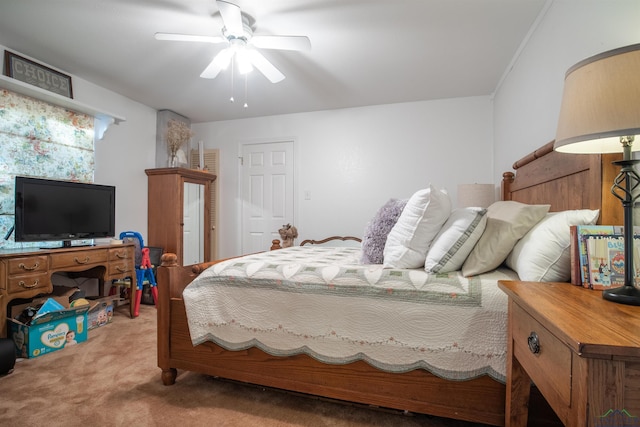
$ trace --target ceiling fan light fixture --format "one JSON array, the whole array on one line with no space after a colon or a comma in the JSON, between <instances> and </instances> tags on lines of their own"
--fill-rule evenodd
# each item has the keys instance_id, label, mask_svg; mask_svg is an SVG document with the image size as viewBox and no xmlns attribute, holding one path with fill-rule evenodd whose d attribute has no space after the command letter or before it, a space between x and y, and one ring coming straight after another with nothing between
<instances>
[{"instance_id":1,"label":"ceiling fan light fixture","mask_svg":"<svg viewBox=\"0 0 640 427\"><path fill-rule=\"evenodd\" d=\"M230 48L226 48L220 52L214 57L213 61L216 65L222 69L227 69L234 55L234 51Z\"/></svg>"},{"instance_id":2,"label":"ceiling fan light fixture","mask_svg":"<svg viewBox=\"0 0 640 427\"><path fill-rule=\"evenodd\" d=\"M241 48L236 51L235 57L238 66L238 70L241 75L245 75L253 71L253 67L251 61L248 50L245 48Z\"/></svg>"},{"instance_id":3,"label":"ceiling fan light fixture","mask_svg":"<svg viewBox=\"0 0 640 427\"><path fill-rule=\"evenodd\" d=\"M222 70L227 69L230 63L233 64L235 55L240 74L246 75L255 68L273 83L281 82L286 76L255 48L266 49L300 51L311 50L311 44L307 36L271 35L253 35L255 19L242 11L238 5L222 0L215 0L223 22L220 36L202 36L183 34L156 33L155 37L159 40L189 41L194 42L227 43L227 48L218 53L199 76L203 78L212 79L218 76Z\"/></svg>"}]
</instances>

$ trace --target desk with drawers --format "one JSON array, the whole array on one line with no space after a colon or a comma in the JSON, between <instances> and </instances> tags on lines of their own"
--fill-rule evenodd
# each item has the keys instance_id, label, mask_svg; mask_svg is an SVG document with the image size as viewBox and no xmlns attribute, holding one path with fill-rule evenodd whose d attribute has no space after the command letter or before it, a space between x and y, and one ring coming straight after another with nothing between
<instances>
[{"instance_id":1,"label":"desk with drawers","mask_svg":"<svg viewBox=\"0 0 640 427\"><path fill-rule=\"evenodd\" d=\"M131 278L131 290L130 294L131 302L135 301L137 287L135 269L135 244L124 244L114 245L104 244L104 245L38 249L22 249L0 250L0 337L7 337L7 309L11 301L18 298L25 299L53 292L53 285L51 279L52 274L58 272L69 273L79 277L88 277L97 278L99 282L99 293L103 293L105 280L123 279L127 277ZM134 304L130 303L131 317L134 317Z\"/></svg>"}]
</instances>

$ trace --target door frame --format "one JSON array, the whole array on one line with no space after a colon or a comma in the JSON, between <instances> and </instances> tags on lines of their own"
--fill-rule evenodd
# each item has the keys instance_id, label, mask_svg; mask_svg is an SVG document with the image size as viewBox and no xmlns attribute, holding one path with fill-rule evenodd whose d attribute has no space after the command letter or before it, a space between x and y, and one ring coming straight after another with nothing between
<instances>
[{"instance_id":1,"label":"door frame","mask_svg":"<svg viewBox=\"0 0 640 427\"><path fill-rule=\"evenodd\" d=\"M286 143L291 143L293 152L293 214L292 225L299 226L296 223L300 217L299 212L298 182L299 180L299 157L298 142L296 137L273 137L271 138L252 138L239 140L237 144L237 181L238 183L236 196L237 204L237 212L239 212L239 219L237 222L237 239L236 244L242 254L243 252L243 226L244 222L243 177L243 173L242 158L245 146L263 144ZM269 250L268 247L263 250Z\"/></svg>"}]
</instances>

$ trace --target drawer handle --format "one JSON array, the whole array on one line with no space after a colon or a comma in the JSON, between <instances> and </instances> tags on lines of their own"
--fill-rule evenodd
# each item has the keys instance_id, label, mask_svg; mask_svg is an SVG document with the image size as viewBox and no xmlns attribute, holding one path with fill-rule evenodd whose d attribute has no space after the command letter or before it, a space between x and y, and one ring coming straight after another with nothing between
<instances>
[{"instance_id":1,"label":"drawer handle","mask_svg":"<svg viewBox=\"0 0 640 427\"><path fill-rule=\"evenodd\" d=\"M120 259L125 259L126 257L126 253L124 253L118 252L117 254L116 252L116 257Z\"/></svg>"},{"instance_id":2,"label":"drawer handle","mask_svg":"<svg viewBox=\"0 0 640 427\"><path fill-rule=\"evenodd\" d=\"M79 264L86 264L90 261L90 257L88 256L87 255L83 261L80 260L76 257L74 257L74 261Z\"/></svg>"},{"instance_id":3,"label":"drawer handle","mask_svg":"<svg viewBox=\"0 0 640 427\"><path fill-rule=\"evenodd\" d=\"M119 272L123 273L128 271L129 270L125 267L120 266L116 266L116 268Z\"/></svg>"},{"instance_id":4,"label":"drawer handle","mask_svg":"<svg viewBox=\"0 0 640 427\"><path fill-rule=\"evenodd\" d=\"M37 269L39 267L39 263L37 262L31 267L27 267L24 263L21 263L17 266L20 268L24 270L32 271Z\"/></svg>"},{"instance_id":5,"label":"drawer handle","mask_svg":"<svg viewBox=\"0 0 640 427\"><path fill-rule=\"evenodd\" d=\"M530 350L533 354L537 354L540 353L540 343L538 335L534 332L532 331L529 336L528 339L528 345Z\"/></svg>"},{"instance_id":6,"label":"drawer handle","mask_svg":"<svg viewBox=\"0 0 640 427\"><path fill-rule=\"evenodd\" d=\"M39 279L36 279L33 283L32 285L28 285L23 281L21 281L17 284L21 287L28 289L37 287L39 284Z\"/></svg>"}]
</instances>

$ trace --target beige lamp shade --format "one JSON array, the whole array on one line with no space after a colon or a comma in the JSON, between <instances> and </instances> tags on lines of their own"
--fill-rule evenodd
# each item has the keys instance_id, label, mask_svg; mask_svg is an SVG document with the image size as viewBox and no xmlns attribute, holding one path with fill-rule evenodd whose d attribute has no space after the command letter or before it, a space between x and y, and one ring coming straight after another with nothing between
<instances>
[{"instance_id":1,"label":"beige lamp shade","mask_svg":"<svg viewBox=\"0 0 640 427\"><path fill-rule=\"evenodd\" d=\"M458 199L458 208L471 207L479 207L486 208L495 202L495 188L493 184L460 184L457 189Z\"/></svg>"},{"instance_id":2,"label":"beige lamp shade","mask_svg":"<svg viewBox=\"0 0 640 427\"><path fill-rule=\"evenodd\" d=\"M599 54L580 62L568 70L565 77L564 89L554 149L561 152L576 153L610 153L623 151L619 137L640 135L640 43ZM640 142L632 147L632 150L640 150Z\"/></svg>"}]
</instances>

